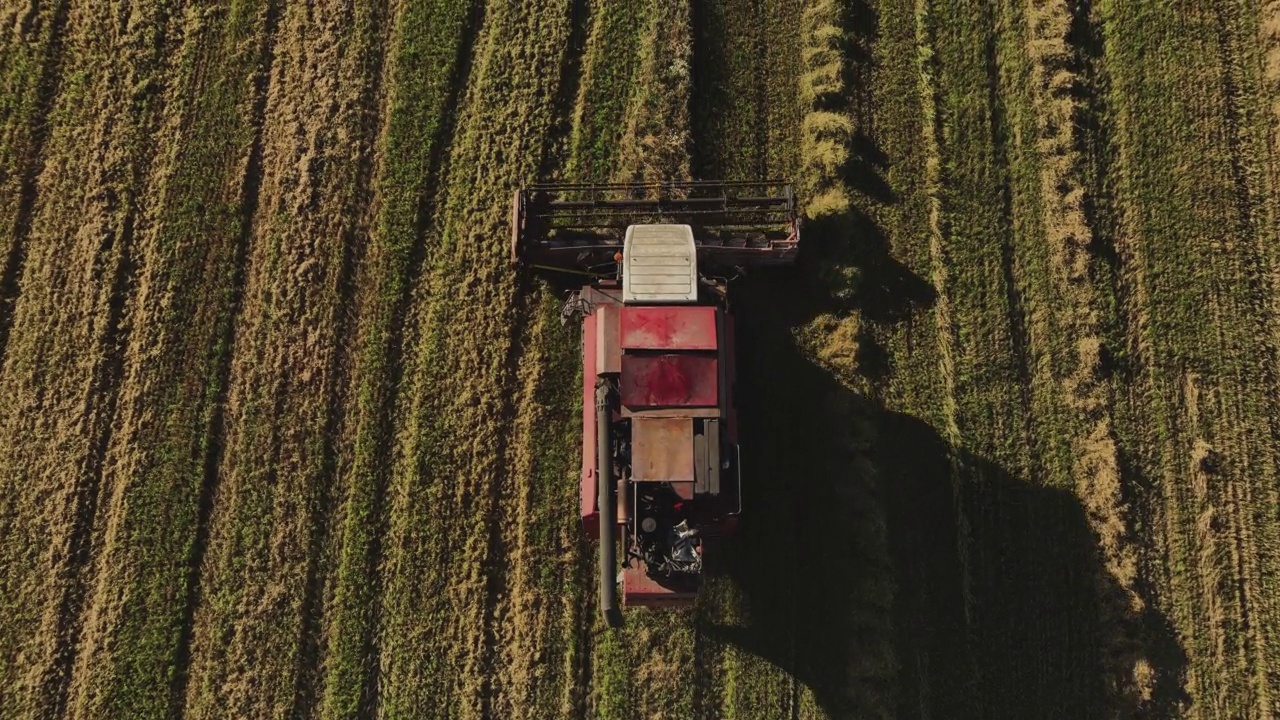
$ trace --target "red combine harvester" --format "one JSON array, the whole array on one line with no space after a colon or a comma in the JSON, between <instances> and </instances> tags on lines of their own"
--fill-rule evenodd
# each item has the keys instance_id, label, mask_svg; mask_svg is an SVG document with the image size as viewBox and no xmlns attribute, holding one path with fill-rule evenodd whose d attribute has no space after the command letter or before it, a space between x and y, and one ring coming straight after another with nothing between
<instances>
[{"instance_id":1,"label":"red combine harvester","mask_svg":"<svg viewBox=\"0 0 1280 720\"><path fill-rule=\"evenodd\" d=\"M583 370L583 464L580 488L580 511L585 535L600 540L600 608L610 627L622 624L616 589L621 584L623 605L673 607L692 605L701 584L703 541L731 533L743 508L734 389L734 324L727 303L728 283L744 266L791 263L798 250L801 223L789 184L685 182L654 185L536 185L516 192L512 212L512 260L521 268L582 276L584 285L565 303L564 320L581 318ZM618 541L623 549L621 563L615 554Z\"/></svg>"}]
</instances>

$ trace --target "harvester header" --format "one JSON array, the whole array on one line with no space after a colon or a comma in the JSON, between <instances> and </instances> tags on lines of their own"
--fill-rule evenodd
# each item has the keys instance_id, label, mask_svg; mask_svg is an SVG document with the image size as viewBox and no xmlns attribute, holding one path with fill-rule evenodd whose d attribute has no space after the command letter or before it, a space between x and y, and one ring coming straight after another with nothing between
<instances>
[{"instance_id":1,"label":"harvester header","mask_svg":"<svg viewBox=\"0 0 1280 720\"><path fill-rule=\"evenodd\" d=\"M801 223L792 186L782 182L724 182L694 181L647 184L537 184L516 191L512 211L512 261L536 267L593 273L614 262L616 253L622 249L627 227L643 225L690 225L695 239L699 265L705 268L787 263L793 259L799 244Z\"/></svg>"}]
</instances>

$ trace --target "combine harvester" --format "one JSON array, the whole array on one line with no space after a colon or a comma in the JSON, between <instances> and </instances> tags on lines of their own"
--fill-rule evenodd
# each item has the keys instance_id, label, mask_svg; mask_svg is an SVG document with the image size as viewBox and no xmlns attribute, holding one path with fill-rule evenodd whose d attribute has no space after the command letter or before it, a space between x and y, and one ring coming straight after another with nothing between
<instances>
[{"instance_id":1,"label":"combine harvester","mask_svg":"<svg viewBox=\"0 0 1280 720\"><path fill-rule=\"evenodd\" d=\"M797 254L801 227L791 186L780 183L683 182L654 185L536 185L516 192L512 212L512 259L520 268L585 277L565 306L565 321L581 319L583 369L583 463L580 487L580 511L585 535L600 540L600 608L609 626L621 626L618 584L626 606L683 607L693 604L701 584L703 541L732 533L744 505L734 390L734 325L728 303L728 284L745 266L790 263ZM615 554L618 542L623 549L621 563Z\"/></svg>"}]
</instances>

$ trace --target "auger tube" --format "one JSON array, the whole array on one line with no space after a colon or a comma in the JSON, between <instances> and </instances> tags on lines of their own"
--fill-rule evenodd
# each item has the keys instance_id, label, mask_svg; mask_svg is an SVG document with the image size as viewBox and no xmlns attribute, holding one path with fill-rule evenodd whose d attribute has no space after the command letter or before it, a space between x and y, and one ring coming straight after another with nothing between
<instances>
[{"instance_id":1,"label":"auger tube","mask_svg":"<svg viewBox=\"0 0 1280 720\"><path fill-rule=\"evenodd\" d=\"M609 627L621 627L622 617L618 605L616 579L617 568L616 555L616 482L614 478L611 435L613 395L611 383L606 378L598 378L596 383L597 481L597 490L599 521L599 601L601 613Z\"/></svg>"}]
</instances>

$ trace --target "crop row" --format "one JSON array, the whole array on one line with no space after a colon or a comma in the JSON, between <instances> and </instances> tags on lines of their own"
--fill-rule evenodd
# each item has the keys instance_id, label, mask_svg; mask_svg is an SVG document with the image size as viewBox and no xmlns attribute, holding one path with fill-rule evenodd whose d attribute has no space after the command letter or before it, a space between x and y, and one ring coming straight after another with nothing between
<instances>
[{"instance_id":1,"label":"crop row","mask_svg":"<svg viewBox=\"0 0 1280 720\"><path fill-rule=\"evenodd\" d=\"M380 578L378 574L386 487L390 469L391 425L398 392L396 383L404 350L402 322L423 249L423 235L450 129L448 105L454 101L461 80L472 14L470 2L444 1L403 7L392 23L385 82L387 91L385 127L377 149L373 204L376 214L365 257L356 271L357 313L346 428L342 488L336 543L340 544L332 592L325 611L324 686L319 716L332 718L357 717L370 712L376 701L377 637Z\"/></svg>"},{"instance_id":2,"label":"crop row","mask_svg":"<svg viewBox=\"0 0 1280 720\"><path fill-rule=\"evenodd\" d=\"M230 333L246 233L243 207L254 202L246 178L253 164L254 120L262 92L252 77L261 64L267 36L263 4L245 4L215 16L187 15L183 29L186 38L156 144L164 150L147 185L147 221L136 245L137 291L129 297L130 342L121 373L115 432L107 446L101 506L94 541L94 573L72 685L71 716L127 715L162 718L171 711L171 695L180 689L200 552L200 522L217 443L219 409L230 353ZM220 72L206 73L212 63Z\"/></svg>"},{"instance_id":3,"label":"crop row","mask_svg":"<svg viewBox=\"0 0 1280 720\"><path fill-rule=\"evenodd\" d=\"M0 599L6 621L0 635L0 709L7 716L63 713L80 632L80 616L89 582L85 575L95 535L95 509L108 486L104 482L104 451L111 438L117 383L130 333L125 315L139 240L147 234L149 219L143 196L156 148L151 144L167 99L150 89L163 87L183 44L183 18L170 3L156 3L138 11L137 23L123 22L109 5L75 9L62 30L57 98L49 108L43 165L30 191L35 194L22 228L15 228L23 263L14 272L16 298L0 382L0 466L3 476L0 486L0 564L5 570ZM21 144L43 131L29 104L11 119L34 123L8 137ZM62 8L55 6L39 17L47 32L60 25ZM14 98L23 103L38 102L28 93ZM30 173L30 156L16 166Z\"/></svg>"},{"instance_id":4,"label":"crop row","mask_svg":"<svg viewBox=\"0 0 1280 720\"><path fill-rule=\"evenodd\" d=\"M1264 182L1267 131L1261 107L1256 56L1258 33L1250 12L1233 4L1184 12L1151 8L1142 13L1107 4L1101 12L1117 139L1116 239L1124 267L1126 323L1132 338L1128 366L1137 391L1129 396L1120 441L1136 455L1138 476L1146 479L1155 537L1149 560L1160 607L1186 642L1187 690L1210 716L1231 716L1269 706L1274 668L1275 611L1270 600L1275 557L1269 550L1276 530L1261 509L1275 503L1274 464L1274 446L1258 428L1275 427L1274 405L1266 401L1274 386L1274 351L1265 340L1275 320L1267 311L1274 228L1264 220L1274 202Z\"/></svg>"},{"instance_id":5,"label":"crop row","mask_svg":"<svg viewBox=\"0 0 1280 720\"><path fill-rule=\"evenodd\" d=\"M44 140L44 122L58 78L67 3L58 2L25 9L25 15L17 6L0 9L0 32L5 33L0 45L0 118L0 230L6 239L0 251L0 355L2 363L12 316L23 252L23 243L32 208L40 149Z\"/></svg>"},{"instance_id":6,"label":"crop row","mask_svg":"<svg viewBox=\"0 0 1280 720\"><path fill-rule=\"evenodd\" d=\"M509 567L509 526L500 495L516 471L509 427L527 407L517 393L518 340L530 313L516 305L516 285L507 261L507 207L513 187L537 175L552 122L552 109L571 27L568 2L543 2L534 7L488 5L475 45L471 76L457 111L460 119L449 150L441 199L432 222L424 269L410 313L412 352L407 353L390 488L388 533L382 560L384 589L380 635L379 709L388 717L410 717L442 707L460 718L490 715L493 700L508 691L506 678L495 673L495 619L503 616L507 599L501 593Z\"/></svg>"},{"instance_id":7,"label":"crop row","mask_svg":"<svg viewBox=\"0 0 1280 720\"><path fill-rule=\"evenodd\" d=\"M226 403L227 433L218 465L193 627L185 704L186 717L308 715L315 701L314 659L319 640L325 582L333 562L328 546L332 498L338 494L335 443L341 432L340 404L344 394L351 277L370 224L367 189L378 97L385 10L382 6L319 3L312 7L289 5L280 9L261 130L262 158L258 203L250 231L242 306L238 315Z\"/></svg>"}]
</instances>

